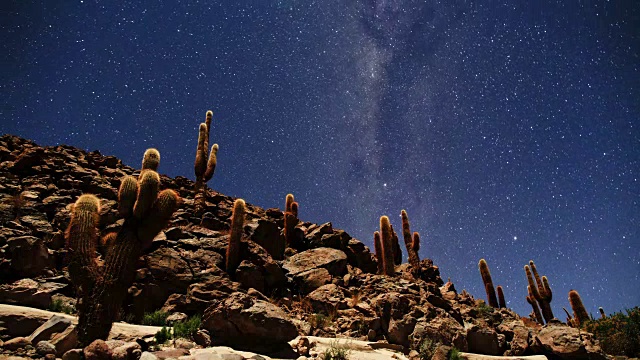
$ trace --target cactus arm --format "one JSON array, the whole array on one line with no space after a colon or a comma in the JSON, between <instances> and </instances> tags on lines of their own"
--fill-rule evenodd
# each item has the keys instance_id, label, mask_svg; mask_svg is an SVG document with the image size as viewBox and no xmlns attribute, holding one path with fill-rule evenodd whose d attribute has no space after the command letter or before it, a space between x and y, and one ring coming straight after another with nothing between
<instances>
[{"instance_id":1,"label":"cactus arm","mask_svg":"<svg viewBox=\"0 0 640 360\"><path fill-rule=\"evenodd\" d=\"M231 231L229 237L229 241L226 254L226 269L230 276L234 274L241 261L240 256L240 243L242 236L245 217L245 202L241 199L237 199L234 204L231 222Z\"/></svg>"},{"instance_id":2,"label":"cactus arm","mask_svg":"<svg viewBox=\"0 0 640 360\"><path fill-rule=\"evenodd\" d=\"M390 276L393 276L395 273L393 243L393 232L388 216L381 216L380 221L380 232L382 248L383 256L383 274Z\"/></svg>"},{"instance_id":3,"label":"cactus arm","mask_svg":"<svg viewBox=\"0 0 640 360\"><path fill-rule=\"evenodd\" d=\"M380 232L375 230L374 235L374 247L377 260L377 273L382 275L383 271L383 253L381 241Z\"/></svg>"},{"instance_id":4,"label":"cactus arm","mask_svg":"<svg viewBox=\"0 0 640 360\"><path fill-rule=\"evenodd\" d=\"M498 308L499 306L495 291L492 280L488 265L485 259L481 259L478 264L480 272L485 288L487 294L487 298L488 302L491 307Z\"/></svg>"}]
</instances>

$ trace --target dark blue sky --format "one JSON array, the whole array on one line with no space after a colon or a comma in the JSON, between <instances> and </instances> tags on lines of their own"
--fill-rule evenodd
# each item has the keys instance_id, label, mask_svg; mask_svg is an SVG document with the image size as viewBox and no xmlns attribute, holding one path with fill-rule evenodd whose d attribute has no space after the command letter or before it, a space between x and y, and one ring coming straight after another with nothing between
<instances>
[{"instance_id":1,"label":"dark blue sky","mask_svg":"<svg viewBox=\"0 0 640 360\"><path fill-rule=\"evenodd\" d=\"M422 233L421 257L432 257L444 276L478 297L485 297L476 262L486 257L496 285L504 285L508 305L522 314L529 314L523 266L532 258L554 289L553 311L562 319L569 289L578 289L589 312L596 313L599 305L609 313L640 304L640 90L640 5L635 1L559 1L555 2L437 1L256 1L239 5L234 1L143 2L129 1L108 4L88 1L5 1L2 5L0 132L21 135L43 145L67 144L116 156L136 168L146 147L157 147L162 153L161 173L192 177L198 126L209 108L215 112L211 139L220 145L216 174L209 185L214 189L264 207L282 207L286 193L293 192L300 204L300 218L315 222L330 222L371 246L380 215L387 214L399 229L401 209L407 209L414 230Z\"/></svg>"}]
</instances>

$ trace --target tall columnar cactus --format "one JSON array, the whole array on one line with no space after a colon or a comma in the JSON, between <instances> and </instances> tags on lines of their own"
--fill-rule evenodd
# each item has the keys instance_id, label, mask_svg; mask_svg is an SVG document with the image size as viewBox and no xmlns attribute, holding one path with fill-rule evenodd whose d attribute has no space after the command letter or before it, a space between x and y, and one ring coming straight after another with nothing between
<instances>
[{"instance_id":1,"label":"tall columnar cactus","mask_svg":"<svg viewBox=\"0 0 640 360\"><path fill-rule=\"evenodd\" d=\"M401 265L402 263L402 251L399 242L399 238L392 225L391 224L392 240L392 248L394 263L396 265Z\"/></svg>"},{"instance_id":2,"label":"tall columnar cactus","mask_svg":"<svg viewBox=\"0 0 640 360\"><path fill-rule=\"evenodd\" d=\"M536 299L540 307L544 319L547 323L553 319L554 317L550 304L552 297L552 291L549 285L548 280L544 275L541 280L538 274L536 267L533 261L531 259L529 266L525 265L525 271L530 288L533 295Z\"/></svg>"},{"instance_id":3,"label":"tall columnar cactus","mask_svg":"<svg viewBox=\"0 0 640 360\"><path fill-rule=\"evenodd\" d=\"M209 137L213 112L209 110L206 114L206 118L205 122L200 124L198 142L194 166L196 178L195 189L195 196L194 200L196 213L199 214L203 212L206 206L206 183L213 177L217 163L218 144L213 144L210 151L208 154Z\"/></svg>"},{"instance_id":4,"label":"tall columnar cactus","mask_svg":"<svg viewBox=\"0 0 640 360\"><path fill-rule=\"evenodd\" d=\"M506 304L503 289L500 285L496 287L498 298L498 302L499 308L506 308Z\"/></svg>"},{"instance_id":5,"label":"tall columnar cactus","mask_svg":"<svg viewBox=\"0 0 640 360\"><path fill-rule=\"evenodd\" d=\"M70 223L66 231L67 246L70 253L69 274L77 289L79 320L76 328L80 344L85 346L97 339L106 339L117 316L128 289L135 276L136 262L157 235L168 223L178 204L179 199L177 194L171 190L158 191L159 177L156 171L160 157L156 149L151 149L146 151L143 160L143 168L137 180L131 176L127 176L122 180L118 195L120 215L124 217L124 223L118 232L106 234L101 241L109 245L103 263L98 263L96 255L96 245L99 237L97 227L99 220L100 203L97 197L87 194L80 196L72 208Z\"/></svg>"},{"instance_id":6,"label":"tall columnar cactus","mask_svg":"<svg viewBox=\"0 0 640 360\"><path fill-rule=\"evenodd\" d=\"M544 325L544 321L541 313L538 304L537 300L533 294L531 286L527 286L528 291L528 295L526 298L527 302L532 306L534 316L536 320L539 324Z\"/></svg>"},{"instance_id":7,"label":"tall columnar cactus","mask_svg":"<svg viewBox=\"0 0 640 360\"><path fill-rule=\"evenodd\" d=\"M241 244L240 244L242 237L245 218L245 202L241 199L237 199L234 204L231 222L231 229L229 237L229 241L226 254L226 269L230 276L234 274L241 261L240 250L241 252Z\"/></svg>"},{"instance_id":8,"label":"tall columnar cactus","mask_svg":"<svg viewBox=\"0 0 640 360\"><path fill-rule=\"evenodd\" d=\"M497 299L490 272L487 263L485 259L481 259L478 264L480 272L484 285L487 295L487 300L490 306L496 308L499 306Z\"/></svg>"},{"instance_id":9,"label":"tall columnar cactus","mask_svg":"<svg viewBox=\"0 0 640 360\"><path fill-rule=\"evenodd\" d=\"M604 311L603 307L599 307L599 310L598 308L601 318L603 319L607 317Z\"/></svg>"},{"instance_id":10,"label":"tall columnar cactus","mask_svg":"<svg viewBox=\"0 0 640 360\"><path fill-rule=\"evenodd\" d=\"M584 306L579 293L575 290L570 290L568 296L569 302L573 312L575 321L577 321L578 326L591 319L590 318Z\"/></svg>"},{"instance_id":11,"label":"tall columnar cactus","mask_svg":"<svg viewBox=\"0 0 640 360\"><path fill-rule=\"evenodd\" d=\"M383 267L383 275L394 276L395 272L394 253L393 249L394 245L393 238L393 232L388 216L381 216L380 221L380 232L383 257L382 255Z\"/></svg>"},{"instance_id":12,"label":"tall columnar cactus","mask_svg":"<svg viewBox=\"0 0 640 360\"><path fill-rule=\"evenodd\" d=\"M383 250L381 241L380 232L375 230L374 235L374 244L375 254L378 261L377 262L377 274L382 274L383 272Z\"/></svg>"},{"instance_id":13,"label":"tall columnar cactus","mask_svg":"<svg viewBox=\"0 0 640 360\"><path fill-rule=\"evenodd\" d=\"M416 238L416 232L412 239L412 234L410 230L410 225L407 213L404 209L401 213L403 236L405 244L407 251L409 263L414 272L418 270L420 266L420 260L418 255L418 251L415 247L419 248L419 234Z\"/></svg>"},{"instance_id":14,"label":"tall columnar cactus","mask_svg":"<svg viewBox=\"0 0 640 360\"><path fill-rule=\"evenodd\" d=\"M291 246L295 241L295 228L299 221L298 218L298 210L299 206L297 202L295 202L293 194L287 194L285 203L284 220L284 233L285 241L287 246Z\"/></svg>"}]
</instances>

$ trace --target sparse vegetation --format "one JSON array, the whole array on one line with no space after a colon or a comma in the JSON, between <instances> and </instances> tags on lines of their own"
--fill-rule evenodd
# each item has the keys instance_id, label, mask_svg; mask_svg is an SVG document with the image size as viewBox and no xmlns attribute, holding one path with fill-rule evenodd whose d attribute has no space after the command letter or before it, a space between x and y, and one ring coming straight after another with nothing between
<instances>
[{"instance_id":1,"label":"sparse vegetation","mask_svg":"<svg viewBox=\"0 0 640 360\"><path fill-rule=\"evenodd\" d=\"M325 360L347 360L349 355L349 349L340 344L336 341L337 342L332 342L330 348L326 350L320 355L320 359Z\"/></svg>"},{"instance_id":2,"label":"sparse vegetation","mask_svg":"<svg viewBox=\"0 0 640 360\"><path fill-rule=\"evenodd\" d=\"M182 338L191 339L199 329L201 323L201 319L199 315L195 315L191 317L186 321L174 324L173 333L174 338Z\"/></svg>"},{"instance_id":3,"label":"sparse vegetation","mask_svg":"<svg viewBox=\"0 0 640 360\"><path fill-rule=\"evenodd\" d=\"M170 338L171 340L171 333L169 329L165 326L164 326L154 335L156 342L158 345L166 343Z\"/></svg>"},{"instance_id":4,"label":"sparse vegetation","mask_svg":"<svg viewBox=\"0 0 640 360\"><path fill-rule=\"evenodd\" d=\"M640 307L634 307L626 310L626 314L622 312L615 313L605 318L590 321L586 321L582 327L587 331L593 333L595 337L599 340L602 348L607 354L614 355L622 355L630 357L640 357Z\"/></svg>"},{"instance_id":5,"label":"sparse vegetation","mask_svg":"<svg viewBox=\"0 0 640 360\"><path fill-rule=\"evenodd\" d=\"M476 308L480 316L486 316L492 313L493 313L493 307L492 307L488 305L484 302L480 302L480 304L478 304Z\"/></svg>"},{"instance_id":6,"label":"sparse vegetation","mask_svg":"<svg viewBox=\"0 0 640 360\"><path fill-rule=\"evenodd\" d=\"M429 338L425 338L420 345L419 350L419 359L422 360L431 360L438 346L438 343Z\"/></svg>"},{"instance_id":7,"label":"sparse vegetation","mask_svg":"<svg viewBox=\"0 0 640 360\"><path fill-rule=\"evenodd\" d=\"M448 357L449 360L462 360L462 358L460 354L460 352L457 348L453 347L449 352Z\"/></svg>"},{"instance_id":8,"label":"sparse vegetation","mask_svg":"<svg viewBox=\"0 0 640 360\"><path fill-rule=\"evenodd\" d=\"M312 314L309 318L309 322L312 328L315 329L321 329L331 324L332 320L330 317L324 314L320 313L314 313L316 314Z\"/></svg>"},{"instance_id":9,"label":"sparse vegetation","mask_svg":"<svg viewBox=\"0 0 640 360\"><path fill-rule=\"evenodd\" d=\"M151 313L146 313L143 318L142 323L144 325L159 326L163 326L167 325L166 319L170 315L164 311L158 310Z\"/></svg>"},{"instance_id":10,"label":"sparse vegetation","mask_svg":"<svg viewBox=\"0 0 640 360\"><path fill-rule=\"evenodd\" d=\"M60 312L68 314L75 314L76 310L74 306L72 305L66 304L62 299L56 298L58 299L52 299L52 300L49 306L49 310L55 312Z\"/></svg>"}]
</instances>

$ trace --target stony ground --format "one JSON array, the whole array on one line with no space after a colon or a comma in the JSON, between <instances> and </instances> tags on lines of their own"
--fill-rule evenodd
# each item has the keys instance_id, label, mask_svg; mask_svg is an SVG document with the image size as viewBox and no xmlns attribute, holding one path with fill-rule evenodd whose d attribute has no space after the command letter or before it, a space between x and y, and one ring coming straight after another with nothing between
<instances>
[{"instance_id":1,"label":"stony ground","mask_svg":"<svg viewBox=\"0 0 640 360\"><path fill-rule=\"evenodd\" d=\"M158 235L139 262L136 277L128 292L121 316L122 321L138 325L145 314L161 309L177 320L199 314L202 319L200 330L189 339L179 339L164 348L152 338L158 328L147 328L148 333L122 335L122 325L115 326L112 335L123 339L75 350L73 318L26 310L0 307L0 343L3 355L73 359L88 358L143 359L187 357L197 359L221 359L266 358L255 354L268 354L285 358L316 357L330 347L326 338L348 338L353 346L349 353L352 359L417 358L422 345L427 341L443 344L436 357L450 347L476 354L518 356L542 355L563 359L606 359L593 337L558 321L542 326L507 309L493 309L440 279L439 270L428 258L421 261L419 270L411 272L408 264L397 265L395 276L377 275L377 259L363 243L328 223L316 224L300 221L295 228L295 240L282 257L275 249L283 242L283 214L281 209L264 209L248 204L241 250L241 265L230 275L224 269L231 213L234 199L209 190L204 214L195 217L193 182L183 177L170 178L161 176L161 187L175 190L183 199L168 228ZM125 166L116 158L65 146L41 147L27 140L5 135L0 142L0 302L46 310L54 304L73 313L76 291L68 278L64 233L70 219L70 207L82 193L93 193L101 199L100 232L116 231L123 224L117 213L117 189L124 175L137 175L136 170ZM304 220L304 204L300 204L300 218Z\"/></svg>"}]
</instances>

